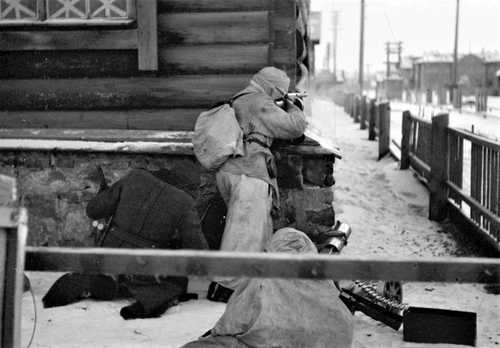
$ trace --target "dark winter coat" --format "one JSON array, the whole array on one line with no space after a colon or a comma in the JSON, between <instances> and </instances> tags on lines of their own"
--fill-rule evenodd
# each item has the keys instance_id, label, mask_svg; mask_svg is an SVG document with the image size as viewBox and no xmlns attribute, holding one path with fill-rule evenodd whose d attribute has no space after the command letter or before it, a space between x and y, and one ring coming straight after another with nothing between
<instances>
[{"instance_id":1,"label":"dark winter coat","mask_svg":"<svg viewBox=\"0 0 500 348\"><path fill-rule=\"evenodd\" d=\"M146 170L134 170L105 190L100 192L88 203L86 211L88 216L93 219L105 219L113 216L111 230L105 239L103 246L108 247L139 248L158 248L171 249L175 248L194 249L208 249L207 244L201 230L193 198L186 193L169 184L162 181Z\"/></svg>"}]
</instances>

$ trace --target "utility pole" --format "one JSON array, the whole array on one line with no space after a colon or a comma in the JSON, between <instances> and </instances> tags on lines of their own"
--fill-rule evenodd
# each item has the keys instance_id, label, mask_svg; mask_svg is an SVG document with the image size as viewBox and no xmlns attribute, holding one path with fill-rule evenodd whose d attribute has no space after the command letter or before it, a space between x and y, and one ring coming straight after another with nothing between
<instances>
[{"instance_id":1,"label":"utility pole","mask_svg":"<svg viewBox=\"0 0 500 348\"><path fill-rule=\"evenodd\" d=\"M454 52L453 70L453 74L452 78L453 88L457 88L458 82L458 69L457 65L458 61L458 44L459 22L459 14L460 0L456 0L456 16L455 31Z\"/></svg>"},{"instance_id":2,"label":"utility pole","mask_svg":"<svg viewBox=\"0 0 500 348\"><path fill-rule=\"evenodd\" d=\"M386 42L386 79L389 80L391 75L391 67L393 64L397 72L401 68L402 58L402 41L397 41L395 42ZM394 55L397 55L396 59L394 62Z\"/></svg>"},{"instance_id":3,"label":"utility pole","mask_svg":"<svg viewBox=\"0 0 500 348\"><path fill-rule=\"evenodd\" d=\"M391 48L391 44L390 42L386 42L386 80L389 80L390 76L390 63L391 65L390 59L391 51L390 46Z\"/></svg>"},{"instance_id":4,"label":"utility pole","mask_svg":"<svg viewBox=\"0 0 500 348\"><path fill-rule=\"evenodd\" d=\"M338 11L333 11L333 45L332 49L333 61L333 74L335 79L337 79L337 50L338 30Z\"/></svg>"},{"instance_id":5,"label":"utility pole","mask_svg":"<svg viewBox=\"0 0 500 348\"><path fill-rule=\"evenodd\" d=\"M365 17L364 13L365 9L365 0L361 0L361 4L360 27L360 41L359 62L359 83L360 93L364 92L363 91L364 73L363 75L364 61L364 27Z\"/></svg>"}]
</instances>

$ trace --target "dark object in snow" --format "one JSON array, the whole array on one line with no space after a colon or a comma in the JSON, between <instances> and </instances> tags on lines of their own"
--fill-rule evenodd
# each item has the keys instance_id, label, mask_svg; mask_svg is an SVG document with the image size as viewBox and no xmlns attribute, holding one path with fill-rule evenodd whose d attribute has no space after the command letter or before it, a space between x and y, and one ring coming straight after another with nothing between
<instances>
[{"instance_id":1,"label":"dark object in snow","mask_svg":"<svg viewBox=\"0 0 500 348\"><path fill-rule=\"evenodd\" d=\"M494 283L492 284L487 284L484 286L484 290L489 294L499 295L500 293L500 284L498 283Z\"/></svg>"},{"instance_id":2,"label":"dark object in snow","mask_svg":"<svg viewBox=\"0 0 500 348\"><path fill-rule=\"evenodd\" d=\"M43 298L42 300L44 308L48 308L67 305L88 297L101 300L110 300L117 296L119 291L117 284L112 277L105 275L88 275L72 273L67 273L60 277L51 287Z\"/></svg>"},{"instance_id":3,"label":"dark object in snow","mask_svg":"<svg viewBox=\"0 0 500 348\"><path fill-rule=\"evenodd\" d=\"M404 324L403 337L404 341L410 342L427 343L448 343L475 346L476 338L476 313L472 312L458 311L418 307L411 307L404 313L403 326Z\"/></svg>"},{"instance_id":4,"label":"dark object in snow","mask_svg":"<svg viewBox=\"0 0 500 348\"><path fill-rule=\"evenodd\" d=\"M27 274L23 274L23 292L26 292L30 290L31 288L31 284L29 278L25 275Z\"/></svg>"},{"instance_id":5,"label":"dark object in snow","mask_svg":"<svg viewBox=\"0 0 500 348\"><path fill-rule=\"evenodd\" d=\"M211 301L227 303L230 297L234 291L231 289L225 287L216 282L211 282L207 293L207 299Z\"/></svg>"},{"instance_id":6,"label":"dark object in snow","mask_svg":"<svg viewBox=\"0 0 500 348\"><path fill-rule=\"evenodd\" d=\"M124 307L120 310L120 314L123 319L127 320L134 319L157 318L161 316L168 308L176 304L176 302L167 302L151 311L146 311L142 304L137 301L130 305Z\"/></svg>"}]
</instances>

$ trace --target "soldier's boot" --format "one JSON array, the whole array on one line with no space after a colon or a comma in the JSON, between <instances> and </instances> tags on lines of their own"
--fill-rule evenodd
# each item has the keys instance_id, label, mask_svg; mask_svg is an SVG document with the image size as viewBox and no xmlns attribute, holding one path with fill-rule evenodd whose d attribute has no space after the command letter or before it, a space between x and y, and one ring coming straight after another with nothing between
<instances>
[{"instance_id":1,"label":"soldier's boot","mask_svg":"<svg viewBox=\"0 0 500 348\"><path fill-rule=\"evenodd\" d=\"M124 320L136 319L155 318L160 317L167 309L177 304L178 304L178 300L176 299L166 302L161 305L154 308L152 310L146 311L143 305L138 301L137 301L130 305L124 307L120 310L120 314Z\"/></svg>"},{"instance_id":2,"label":"soldier's boot","mask_svg":"<svg viewBox=\"0 0 500 348\"><path fill-rule=\"evenodd\" d=\"M44 307L48 308L67 305L89 297L102 300L109 300L115 297L117 293L117 285L112 277L104 275L89 275L73 273L68 273L56 280L56 281L48 291L42 300Z\"/></svg>"}]
</instances>

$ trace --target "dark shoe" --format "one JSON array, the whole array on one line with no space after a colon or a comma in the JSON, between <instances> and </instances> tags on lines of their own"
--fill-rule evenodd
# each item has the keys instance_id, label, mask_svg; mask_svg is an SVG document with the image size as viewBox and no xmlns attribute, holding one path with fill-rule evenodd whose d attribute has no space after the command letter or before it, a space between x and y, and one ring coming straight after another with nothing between
<instances>
[{"instance_id":1,"label":"dark shoe","mask_svg":"<svg viewBox=\"0 0 500 348\"><path fill-rule=\"evenodd\" d=\"M48 308L67 305L76 302L85 297L89 293L87 276L79 274L72 274L68 273L56 280L56 281L48 291L42 300L44 307Z\"/></svg>"},{"instance_id":2,"label":"dark shoe","mask_svg":"<svg viewBox=\"0 0 500 348\"><path fill-rule=\"evenodd\" d=\"M138 301L128 306L123 307L120 311L120 315L126 320L134 319L155 318L159 317L169 308L178 303L177 299L165 303L157 307L150 311L146 311L143 305Z\"/></svg>"},{"instance_id":3,"label":"dark shoe","mask_svg":"<svg viewBox=\"0 0 500 348\"><path fill-rule=\"evenodd\" d=\"M222 302L227 303L234 290L225 287L216 282L211 282L207 293L207 299L213 301L218 302Z\"/></svg>"}]
</instances>

